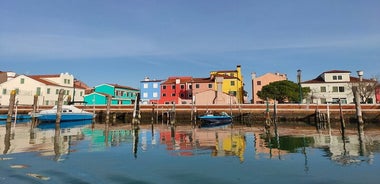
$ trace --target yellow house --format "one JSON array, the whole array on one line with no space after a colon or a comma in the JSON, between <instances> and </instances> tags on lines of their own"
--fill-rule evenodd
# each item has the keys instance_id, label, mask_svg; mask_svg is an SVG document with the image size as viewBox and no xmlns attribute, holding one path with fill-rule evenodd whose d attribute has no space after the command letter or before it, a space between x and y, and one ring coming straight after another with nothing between
<instances>
[{"instance_id":1,"label":"yellow house","mask_svg":"<svg viewBox=\"0 0 380 184\"><path fill-rule=\"evenodd\" d=\"M224 93L231 94L236 97L237 101L237 103L244 103L244 85L243 78L240 65L237 65L237 66L236 70L231 70L215 71L211 71L210 74L211 78L219 77L223 77L222 86L222 90ZM219 81L215 80L215 87L217 87Z\"/></svg>"}]
</instances>

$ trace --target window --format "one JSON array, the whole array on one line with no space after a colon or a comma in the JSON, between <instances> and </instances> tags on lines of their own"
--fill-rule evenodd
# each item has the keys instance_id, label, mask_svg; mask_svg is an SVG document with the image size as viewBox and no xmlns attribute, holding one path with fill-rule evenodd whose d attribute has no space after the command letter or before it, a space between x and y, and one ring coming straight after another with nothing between
<instances>
[{"instance_id":1,"label":"window","mask_svg":"<svg viewBox=\"0 0 380 184\"><path fill-rule=\"evenodd\" d=\"M257 85L261 86L259 85L261 85L261 81L257 81Z\"/></svg>"},{"instance_id":2,"label":"window","mask_svg":"<svg viewBox=\"0 0 380 184\"><path fill-rule=\"evenodd\" d=\"M333 78L333 80L337 80L337 76L334 75Z\"/></svg>"},{"instance_id":3,"label":"window","mask_svg":"<svg viewBox=\"0 0 380 184\"><path fill-rule=\"evenodd\" d=\"M327 103L326 98L321 98L321 104L326 104Z\"/></svg>"},{"instance_id":4,"label":"window","mask_svg":"<svg viewBox=\"0 0 380 184\"><path fill-rule=\"evenodd\" d=\"M338 80L342 80L342 76L340 74L338 77Z\"/></svg>"},{"instance_id":5,"label":"window","mask_svg":"<svg viewBox=\"0 0 380 184\"><path fill-rule=\"evenodd\" d=\"M337 86L333 86L332 91L333 92L338 92L338 87Z\"/></svg>"},{"instance_id":6,"label":"window","mask_svg":"<svg viewBox=\"0 0 380 184\"><path fill-rule=\"evenodd\" d=\"M185 95L182 93L180 95L181 98L184 98Z\"/></svg>"},{"instance_id":7,"label":"window","mask_svg":"<svg viewBox=\"0 0 380 184\"><path fill-rule=\"evenodd\" d=\"M185 89L185 85L181 85L180 87L181 89Z\"/></svg>"},{"instance_id":8,"label":"window","mask_svg":"<svg viewBox=\"0 0 380 184\"><path fill-rule=\"evenodd\" d=\"M146 88L144 89L148 88L148 83L144 83L143 86L143 88Z\"/></svg>"},{"instance_id":9,"label":"window","mask_svg":"<svg viewBox=\"0 0 380 184\"><path fill-rule=\"evenodd\" d=\"M174 85L172 85L172 89L176 89L176 86Z\"/></svg>"},{"instance_id":10,"label":"window","mask_svg":"<svg viewBox=\"0 0 380 184\"><path fill-rule=\"evenodd\" d=\"M212 84L208 84L208 88L212 89L211 88L214 86Z\"/></svg>"},{"instance_id":11,"label":"window","mask_svg":"<svg viewBox=\"0 0 380 184\"><path fill-rule=\"evenodd\" d=\"M345 92L344 87L340 86L339 88L339 92L344 92L344 90Z\"/></svg>"},{"instance_id":12,"label":"window","mask_svg":"<svg viewBox=\"0 0 380 184\"><path fill-rule=\"evenodd\" d=\"M148 98L148 93L146 92L143 93L143 98Z\"/></svg>"},{"instance_id":13,"label":"window","mask_svg":"<svg viewBox=\"0 0 380 184\"><path fill-rule=\"evenodd\" d=\"M56 94L59 94L59 89L56 89Z\"/></svg>"},{"instance_id":14,"label":"window","mask_svg":"<svg viewBox=\"0 0 380 184\"><path fill-rule=\"evenodd\" d=\"M231 81L230 84L231 86L235 86L235 81Z\"/></svg>"},{"instance_id":15,"label":"window","mask_svg":"<svg viewBox=\"0 0 380 184\"><path fill-rule=\"evenodd\" d=\"M16 93L18 96L19 92L19 88L14 89L16 90Z\"/></svg>"},{"instance_id":16,"label":"window","mask_svg":"<svg viewBox=\"0 0 380 184\"><path fill-rule=\"evenodd\" d=\"M153 86L153 88L158 88L158 83L154 83Z\"/></svg>"},{"instance_id":17,"label":"window","mask_svg":"<svg viewBox=\"0 0 380 184\"><path fill-rule=\"evenodd\" d=\"M36 95L40 96L41 94L41 88L39 87L37 87L36 91Z\"/></svg>"},{"instance_id":18,"label":"window","mask_svg":"<svg viewBox=\"0 0 380 184\"><path fill-rule=\"evenodd\" d=\"M47 94L50 94L50 90L51 92L50 88L47 88Z\"/></svg>"},{"instance_id":19,"label":"window","mask_svg":"<svg viewBox=\"0 0 380 184\"><path fill-rule=\"evenodd\" d=\"M198 84L196 84L196 88L200 88L200 85Z\"/></svg>"},{"instance_id":20,"label":"window","mask_svg":"<svg viewBox=\"0 0 380 184\"><path fill-rule=\"evenodd\" d=\"M5 95L7 91L5 88L2 90L2 94Z\"/></svg>"},{"instance_id":21,"label":"window","mask_svg":"<svg viewBox=\"0 0 380 184\"><path fill-rule=\"evenodd\" d=\"M22 78L20 80L20 84L24 84L25 80L26 79Z\"/></svg>"},{"instance_id":22,"label":"window","mask_svg":"<svg viewBox=\"0 0 380 184\"><path fill-rule=\"evenodd\" d=\"M154 98L157 98L158 97L158 93L156 92L154 92L153 95Z\"/></svg>"},{"instance_id":23,"label":"window","mask_svg":"<svg viewBox=\"0 0 380 184\"><path fill-rule=\"evenodd\" d=\"M190 83L189 88L190 89L192 89L192 85Z\"/></svg>"},{"instance_id":24,"label":"window","mask_svg":"<svg viewBox=\"0 0 380 184\"><path fill-rule=\"evenodd\" d=\"M162 89L164 89L165 91L166 87L165 84L164 86L163 84Z\"/></svg>"},{"instance_id":25,"label":"window","mask_svg":"<svg viewBox=\"0 0 380 184\"><path fill-rule=\"evenodd\" d=\"M175 97L177 95L174 93L173 92L171 96Z\"/></svg>"},{"instance_id":26,"label":"window","mask_svg":"<svg viewBox=\"0 0 380 184\"><path fill-rule=\"evenodd\" d=\"M321 92L326 92L326 87L325 86L321 86L320 89Z\"/></svg>"},{"instance_id":27,"label":"window","mask_svg":"<svg viewBox=\"0 0 380 184\"><path fill-rule=\"evenodd\" d=\"M80 96L83 96L83 92L80 92Z\"/></svg>"},{"instance_id":28,"label":"window","mask_svg":"<svg viewBox=\"0 0 380 184\"><path fill-rule=\"evenodd\" d=\"M165 97L166 97L166 93L163 93L162 96Z\"/></svg>"}]
</instances>

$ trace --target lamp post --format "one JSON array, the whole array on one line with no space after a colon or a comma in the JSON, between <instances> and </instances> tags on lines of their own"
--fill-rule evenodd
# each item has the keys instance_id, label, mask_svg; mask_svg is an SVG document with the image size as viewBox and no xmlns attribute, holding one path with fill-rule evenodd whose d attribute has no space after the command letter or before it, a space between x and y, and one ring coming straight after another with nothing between
<instances>
[{"instance_id":1,"label":"lamp post","mask_svg":"<svg viewBox=\"0 0 380 184\"><path fill-rule=\"evenodd\" d=\"M301 78L301 74L302 72L299 68L297 71L297 80L299 87L299 102L301 105L302 101L302 93Z\"/></svg>"}]
</instances>

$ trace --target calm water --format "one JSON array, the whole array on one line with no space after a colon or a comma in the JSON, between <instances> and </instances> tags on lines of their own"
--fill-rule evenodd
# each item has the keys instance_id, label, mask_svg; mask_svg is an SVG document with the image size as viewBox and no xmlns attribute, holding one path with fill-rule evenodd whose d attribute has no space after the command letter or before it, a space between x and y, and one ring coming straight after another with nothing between
<instances>
[{"instance_id":1,"label":"calm water","mask_svg":"<svg viewBox=\"0 0 380 184\"><path fill-rule=\"evenodd\" d=\"M159 124L154 126L142 126L137 130L132 129L130 125L106 126L102 124L91 125L86 122L62 124L59 130L54 125L31 128L31 123L27 122L9 126L0 125L0 183L134 183L205 183L209 184L238 183L380 183L380 130L376 128L367 128L360 137L355 128L347 129L343 139L339 128L318 131L313 127L305 125L296 127L280 126L277 133L273 132L266 134L262 127L231 127L215 129L194 129L190 127L171 127Z\"/></svg>"}]
</instances>

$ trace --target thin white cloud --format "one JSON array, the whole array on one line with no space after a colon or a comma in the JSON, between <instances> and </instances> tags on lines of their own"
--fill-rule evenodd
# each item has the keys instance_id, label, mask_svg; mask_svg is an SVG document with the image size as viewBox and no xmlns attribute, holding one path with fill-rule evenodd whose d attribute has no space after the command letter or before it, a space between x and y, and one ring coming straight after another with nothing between
<instances>
[{"instance_id":1,"label":"thin white cloud","mask_svg":"<svg viewBox=\"0 0 380 184\"><path fill-rule=\"evenodd\" d=\"M8 34L0 37L0 56L9 56L13 57L22 56L28 56L44 58L76 58L99 57L114 57L153 54L159 54L163 51L155 44L149 41L136 37L129 37L125 35L110 35L102 37L81 37L66 35L40 34L30 34L26 33L24 34Z\"/></svg>"}]
</instances>

